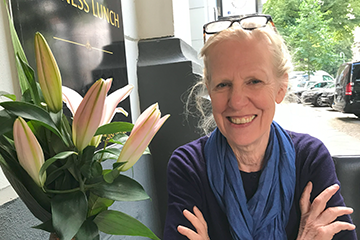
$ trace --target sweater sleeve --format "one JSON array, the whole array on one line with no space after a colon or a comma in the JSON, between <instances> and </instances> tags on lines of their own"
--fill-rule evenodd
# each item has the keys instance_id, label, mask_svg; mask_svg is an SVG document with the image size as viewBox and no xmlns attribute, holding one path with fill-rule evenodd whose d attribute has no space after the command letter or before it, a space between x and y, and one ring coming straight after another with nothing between
<instances>
[{"instance_id":1,"label":"sweater sleeve","mask_svg":"<svg viewBox=\"0 0 360 240\"><path fill-rule=\"evenodd\" d=\"M297 159L301 159L297 163L297 176L299 184L299 188L297 200L299 200L306 185L310 180L313 184L313 189L310 198L311 202L324 190L328 187L336 183L340 185L340 183L337 178L333 160L329 152L323 143L319 140L308 135L303 135L302 140L295 143L297 155ZM345 206L343 198L341 195L341 188L328 202L326 207ZM357 239L355 231L342 231L335 235L333 239L350 239L348 240ZM337 218L337 221L341 221L352 222L349 215L345 215Z\"/></svg>"},{"instance_id":2,"label":"sweater sleeve","mask_svg":"<svg viewBox=\"0 0 360 240\"><path fill-rule=\"evenodd\" d=\"M201 154L198 153L198 149L191 148L191 146L187 145L178 149L173 153L169 161L167 170L168 204L168 208L164 231L164 240L173 240L188 239L177 232L177 226L180 225L194 229L188 220L182 214L183 210L186 209L192 212L193 207L196 206L201 210L202 206L202 198L204 195L202 191L201 177L197 171L200 158Z\"/></svg>"}]
</instances>

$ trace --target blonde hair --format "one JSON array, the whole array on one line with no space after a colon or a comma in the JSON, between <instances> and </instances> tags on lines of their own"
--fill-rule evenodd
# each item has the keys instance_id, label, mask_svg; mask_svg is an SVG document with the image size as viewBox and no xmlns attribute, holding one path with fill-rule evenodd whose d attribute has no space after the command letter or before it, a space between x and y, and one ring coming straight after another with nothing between
<instances>
[{"instance_id":1,"label":"blonde hair","mask_svg":"<svg viewBox=\"0 0 360 240\"><path fill-rule=\"evenodd\" d=\"M266 46L272 55L273 64L275 76L279 79L285 79L281 77L291 71L293 67L291 61L291 57L283 38L270 27L259 28L249 31L250 30L245 30L239 27L231 27L209 38L201 50L200 55L203 59L204 63L203 78L194 85L190 92L186 105L186 110L190 113L190 107L194 105L196 108L200 117L198 127L206 134L210 133L216 126L216 124L212 114L211 102L208 96L206 85L211 80L211 76L209 76L208 67L208 55L213 47L219 43L228 40L238 40L240 45L242 41L251 40L263 41L269 44L264 44L264 49ZM287 79L282 83L279 84L287 84ZM196 104L191 104L190 102L194 102Z\"/></svg>"}]
</instances>

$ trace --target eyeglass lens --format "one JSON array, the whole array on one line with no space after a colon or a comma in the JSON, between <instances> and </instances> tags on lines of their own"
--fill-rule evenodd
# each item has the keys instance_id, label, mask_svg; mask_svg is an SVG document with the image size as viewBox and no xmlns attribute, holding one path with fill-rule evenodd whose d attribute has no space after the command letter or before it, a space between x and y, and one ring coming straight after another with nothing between
<instances>
[{"instance_id":1,"label":"eyeglass lens","mask_svg":"<svg viewBox=\"0 0 360 240\"><path fill-rule=\"evenodd\" d=\"M237 20L225 20L217 21L207 24L205 28L206 33L210 34L215 33L217 33L230 27L236 23L238 23L241 27L245 29L249 29L249 30L261 27L265 27L269 19L265 16L252 16L254 17L250 17Z\"/></svg>"}]
</instances>

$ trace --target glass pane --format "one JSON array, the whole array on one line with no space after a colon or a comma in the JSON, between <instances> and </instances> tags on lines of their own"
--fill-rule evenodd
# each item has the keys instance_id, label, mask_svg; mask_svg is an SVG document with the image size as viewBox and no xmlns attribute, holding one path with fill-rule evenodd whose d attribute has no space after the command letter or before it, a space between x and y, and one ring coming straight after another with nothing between
<instances>
[{"instance_id":1,"label":"glass pane","mask_svg":"<svg viewBox=\"0 0 360 240\"><path fill-rule=\"evenodd\" d=\"M206 26L205 31L208 33L217 33L228 28L231 24L231 21L219 21L211 23Z\"/></svg>"},{"instance_id":2,"label":"glass pane","mask_svg":"<svg viewBox=\"0 0 360 240\"><path fill-rule=\"evenodd\" d=\"M267 19L266 17L258 16L253 16L255 17L246 18L240 21L241 27L246 29L247 28L257 28L266 26Z\"/></svg>"}]
</instances>

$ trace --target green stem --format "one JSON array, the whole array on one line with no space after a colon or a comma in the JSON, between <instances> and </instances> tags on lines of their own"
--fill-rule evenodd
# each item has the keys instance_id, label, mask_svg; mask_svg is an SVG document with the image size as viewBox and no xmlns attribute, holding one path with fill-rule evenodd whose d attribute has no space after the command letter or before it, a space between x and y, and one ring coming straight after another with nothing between
<instances>
[{"instance_id":1,"label":"green stem","mask_svg":"<svg viewBox=\"0 0 360 240\"><path fill-rule=\"evenodd\" d=\"M104 152L102 152L102 154L99 160L97 161L101 163L104 155ZM108 142L108 140L104 141L104 148L103 149L105 150L107 146Z\"/></svg>"},{"instance_id":2,"label":"green stem","mask_svg":"<svg viewBox=\"0 0 360 240\"><path fill-rule=\"evenodd\" d=\"M79 187L75 188L66 190L56 190L48 189L44 189L44 191L48 193L61 194L70 193L78 191L81 191L81 188ZM96 183L87 185L83 184L84 191L94 187L101 183L102 182L100 182Z\"/></svg>"},{"instance_id":3,"label":"green stem","mask_svg":"<svg viewBox=\"0 0 360 240\"><path fill-rule=\"evenodd\" d=\"M46 189L44 190L48 193L61 194L62 194L75 192L80 190L79 186L78 188L71 189L65 190L56 190Z\"/></svg>"}]
</instances>

